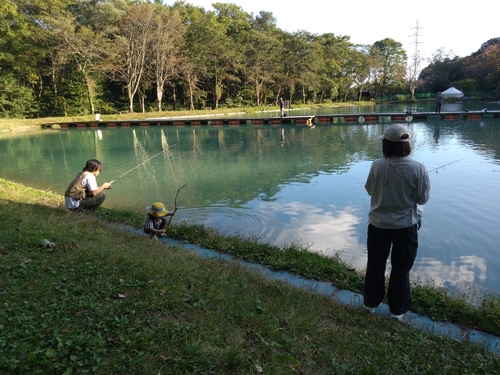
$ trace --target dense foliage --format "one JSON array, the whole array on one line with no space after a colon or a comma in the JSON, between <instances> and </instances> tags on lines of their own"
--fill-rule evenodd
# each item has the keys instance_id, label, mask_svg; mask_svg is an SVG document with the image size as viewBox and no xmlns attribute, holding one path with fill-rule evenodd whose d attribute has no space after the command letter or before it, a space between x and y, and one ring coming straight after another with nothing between
<instances>
[{"instance_id":1,"label":"dense foliage","mask_svg":"<svg viewBox=\"0 0 500 375\"><path fill-rule=\"evenodd\" d=\"M500 38L489 40L474 55L464 58L450 57L438 52L419 77L421 60L413 58L407 64L407 54L401 43L389 38L377 41L372 45L356 45L346 36L337 36L331 33L318 35L302 30L291 33L279 29L271 12L262 11L257 15L248 13L233 3L214 3L212 12L180 0L171 6L164 5L159 1L106 0L9 0L0 4L0 114L4 117L27 117L72 116L86 114L211 108L274 105L281 96L290 103L322 103L335 101L401 98L410 93L413 100L420 92L437 92L453 84L470 95L480 93L495 96L500 84Z\"/></svg>"}]
</instances>

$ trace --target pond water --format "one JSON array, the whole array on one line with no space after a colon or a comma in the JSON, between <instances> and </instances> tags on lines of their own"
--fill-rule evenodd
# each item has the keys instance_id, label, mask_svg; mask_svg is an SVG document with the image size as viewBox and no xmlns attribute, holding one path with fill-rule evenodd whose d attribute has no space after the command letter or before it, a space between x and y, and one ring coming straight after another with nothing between
<instances>
[{"instance_id":1,"label":"pond water","mask_svg":"<svg viewBox=\"0 0 500 375\"><path fill-rule=\"evenodd\" d=\"M363 187L372 161L382 156L380 142L375 139L389 124L322 124L311 128L303 126L176 127L50 130L0 134L0 177L63 195L66 186L83 167L87 159L96 157L105 165L98 179L99 183L116 180L103 206L145 212L145 207L158 199L172 210L177 189L187 183L177 197L178 212L175 219L215 226L226 234L239 234L279 245L298 243L329 256L338 255L356 268L364 269L366 260L366 233L369 198ZM413 158L424 163L431 174L431 198L424 208L423 225L419 233L419 250L412 277L423 284L432 281L452 291L490 290L500 294L499 230L500 216L500 119L429 121L407 123L411 133Z\"/></svg>"}]
</instances>

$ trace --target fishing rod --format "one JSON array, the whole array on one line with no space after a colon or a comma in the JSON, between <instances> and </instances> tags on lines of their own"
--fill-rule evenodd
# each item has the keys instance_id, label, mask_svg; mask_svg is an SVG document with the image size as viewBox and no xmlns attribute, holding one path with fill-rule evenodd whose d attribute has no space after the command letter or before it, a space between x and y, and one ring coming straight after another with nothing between
<instances>
[{"instance_id":1,"label":"fishing rod","mask_svg":"<svg viewBox=\"0 0 500 375\"><path fill-rule=\"evenodd\" d=\"M177 209L177 205L176 203L178 194L180 193L178 192L188 184L186 183L178 189L176 195L175 194L174 205L174 209L172 217L171 215L167 224L168 225L170 225L172 218L175 213L176 213Z\"/></svg>"},{"instance_id":2,"label":"fishing rod","mask_svg":"<svg viewBox=\"0 0 500 375\"><path fill-rule=\"evenodd\" d=\"M113 180L109 183L111 184L117 180L118 179L124 176L130 172L144 164L157 156L169 150L177 144L175 144L149 158L148 159L132 168L121 175L114 180Z\"/></svg>"},{"instance_id":3,"label":"fishing rod","mask_svg":"<svg viewBox=\"0 0 500 375\"><path fill-rule=\"evenodd\" d=\"M464 158L460 159L459 159L448 163L435 168L427 172L429 173L439 169L444 168L444 167L460 161L464 160Z\"/></svg>"}]
</instances>

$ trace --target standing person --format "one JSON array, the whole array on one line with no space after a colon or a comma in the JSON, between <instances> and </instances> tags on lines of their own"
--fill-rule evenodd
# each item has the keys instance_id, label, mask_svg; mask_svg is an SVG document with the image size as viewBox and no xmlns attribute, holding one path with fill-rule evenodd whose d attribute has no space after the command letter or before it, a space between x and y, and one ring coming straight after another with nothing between
<instances>
[{"instance_id":1,"label":"standing person","mask_svg":"<svg viewBox=\"0 0 500 375\"><path fill-rule=\"evenodd\" d=\"M65 206L70 210L94 213L106 199L105 189L109 189L112 187L112 183L105 182L100 186L97 185L96 177L99 175L102 170L102 165L97 159L88 159L82 172L75 177L68 186L65 192Z\"/></svg>"},{"instance_id":2,"label":"standing person","mask_svg":"<svg viewBox=\"0 0 500 375\"><path fill-rule=\"evenodd\" d=\"M441 92L438 92L438 94L436 98L436 113L440 113L441 109L441 105L444 99L444 98Z\"/></svg>"},{"instance_id":3,"label":"standing person","mask_svg":"<svg viewBox=\"0 0 500 375\"><path fill-rule=\"evenodd\" d=\"M368 255L364 289L364 308L371 313L381 304L385 294L385 273L388 256L391 252L391 268L387 297L392 318L402 321L404 314L409 310L411 302L410 281L409 274L417 254L418 240L418 230L421 224L422 209L418 206L424 204L429 200L430 188L429 175L424 165L410 158L411 149L409 132L406 127L400 124L394 124L388 128L382 136L378 138L383 140L383 158L375 160L372 165L365 185L365 189L371 198L369 217L367 247Z\"/></svg>"},{"instance_id":4,"label":"standing person","mask_svg":"<svg viewBox=\"0 0 500 375\"><path fill-rule=\"evenodd\" d=\"M143 228L144 232L148 234L153 238L166 236L166 232L165 228L167 223L166 220L166 216L174 216L175 212L170 213L166 210L164 205L160 202L154 202L152 206L145 208L148 212L144 220L143 224Z\"/></svg>"},{"instance_id":5,"label":"standing person","mask_svg":"<svg viewBox=\"0 0 500 375\"><path fill-rule=\"evenodd\" d=\"M284 115L284 111L285 103L282 97L279 98L280 115L282 118Z\"/></svg>"}]
</instances>

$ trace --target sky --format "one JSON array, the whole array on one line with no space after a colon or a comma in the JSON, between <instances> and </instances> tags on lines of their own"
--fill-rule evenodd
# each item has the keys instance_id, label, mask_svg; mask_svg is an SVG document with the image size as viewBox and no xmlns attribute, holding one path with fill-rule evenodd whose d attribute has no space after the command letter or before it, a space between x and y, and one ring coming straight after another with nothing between
<instances>
[{"instance_id":1,"label":"sky","mask_svg":"<svg viewBox=\"0 0 500 375\"><path fill-rule=\"evenodd\" d=\"M290 0L286 1L266 0L236 0L232 1L218 1L223 3L232 3L241 7L245 12L257 15L262 11L271 12L276 19L279 28L288 32L303 30L316 34L332 33L338 36L349 36L352 43L369 45L388 37L401 43L409 58L415 54L415 39L416 27L418 22L418 52L424 60L431 58L438 49L442 48L445 53L465 57L479 50L482 44L490 39L500 37L500 27L498 23L498 12L494 11L495 6L480 2L475 9L474 3L467 2L467 8L457 2L433 0L406 1L388 0L370 1L366 0L350 1L312 0ZM211 5L217 1L209 0L185 0L185 2L208 10L213 10ZM165 4L172 5L175 1L169 0Z\"/></svg>"}]
</instances>

